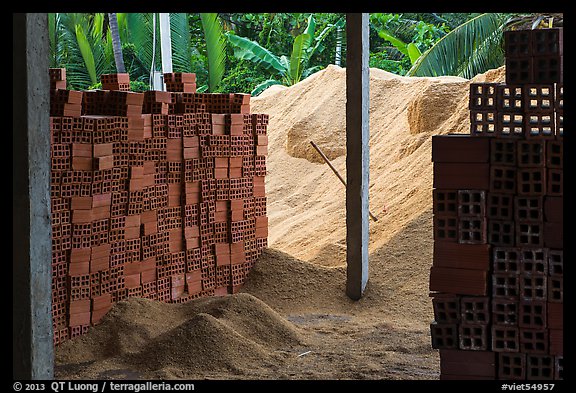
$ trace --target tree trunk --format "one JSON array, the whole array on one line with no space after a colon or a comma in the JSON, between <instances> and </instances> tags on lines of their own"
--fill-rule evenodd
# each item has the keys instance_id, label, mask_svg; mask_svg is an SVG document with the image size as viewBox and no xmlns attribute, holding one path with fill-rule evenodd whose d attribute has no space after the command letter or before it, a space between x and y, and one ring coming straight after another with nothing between
<instances>
[{"instance_id":1,"label":"tree trunk","mask_svg":"<svg viewBox=\"0 0 576 393\"><path fill-rule=\"evenodd\" d=\"M109 24L112 38L113 50L116 68L118 73L126 73L123 57L120 38L119 34L119 30L116 13L109 13Z\"/></svg>"}]
</instances>

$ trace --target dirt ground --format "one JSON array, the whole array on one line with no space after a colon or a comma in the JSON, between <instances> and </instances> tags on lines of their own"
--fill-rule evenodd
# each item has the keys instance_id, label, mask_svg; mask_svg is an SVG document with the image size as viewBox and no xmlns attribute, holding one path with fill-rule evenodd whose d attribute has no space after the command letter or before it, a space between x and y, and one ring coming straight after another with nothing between
<instances>
[{"instance_id":1,"label":"dirt ground","mask_svg":"<svg viewBox=\"0 0 576 393\"><path fill-rule=\"evenodd\" d=\"M273 88L251 101L252 113L270 113L266 186L269 223L269 246L250 273L241 293L223 297L200 299L184 304L165 304L149 300L133 298L116 304L101 323L84 336L65 342L57 348L55 378L60 379L439 379L438 352L430 347L429 325L433 318L432 305L428 293L428 277L432 259L432 182L431 135L468 131L468 80L452 77L430 78L407 78L371 69L370 208L380 219L370 224L370 276L364 297L356 302L345 296L345 216L344 189L327 166L319 161L308 141L313 140L321 147L341 173L345 176L345 129L344 125L345 73L340 67L330 66L291 88ZM476 77L474 81L503 81L505 71L501 68Z\"/></svg>"}]
</instances>

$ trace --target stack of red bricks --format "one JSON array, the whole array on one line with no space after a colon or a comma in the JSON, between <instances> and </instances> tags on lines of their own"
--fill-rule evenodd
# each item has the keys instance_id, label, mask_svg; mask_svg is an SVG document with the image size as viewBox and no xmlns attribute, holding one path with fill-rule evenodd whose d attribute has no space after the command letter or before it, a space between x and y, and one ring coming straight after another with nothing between
<instances>
[{"instance_id":1,"label":"stack of red bricks","mask_svg":"<svg viewBox=\"0 0 576 393\"><path fill-rule=\"evenodd\" d=\"M81 115L82 109L82 92L66 90L66 70L63 68L53 68L49 70L50 90L50 114L56 116L61 116L76 117Z\"/></svg>"},{"instance_id":2,"label":"stack of red bricks","mask_svg":"<svg viewBox=\"0 0 576 393\"><path fill-rule=\"evenodd\" d=\"M86 333L91 325L97 324L115 302L131 297L142 297L167 302L185 302L194 298L232 293L238 290L267 243L266 196L265 192L267 115L249 113L249 94L201 94L178 92L153 92L139 93L117 90L95 90L65 93L80 96L82 112L72 117L52 112L50 120L52 170L51 179L53 270L53 318L56 345L69 338Z\"/></svg>"},{"instance_id":3,"label":"stack of red bricks","mask_svg":"<svg viewBox=\"0 0 576 393\"><path fill-rule=\"evenodd\" d=\"M430 274L430 287L435 319L431 326L432 347L440 350L441 379L494 379L519 380L563 379L563 119L562 28L526 31L509 31L504 34L507 59L506 83L472 83L470 89L471 134L433 136L432 157L434 164L434 259Z\"/></svg>"},{"instance_id":4,"label":"stack of red bricks","mask_svg":"<svg viewBox=\"0 0 576 393\"><path fill-rule=\"evenodd\" d=\"M100 78L102 86L102 90L126 91L130 91L130 78L128 73L117 73L115 74L101 74Z\"/></svg>"},{"instance_id":5,"label":"stack of red bricks","mask_svg":"<svg viewBox=\"0 0 576 393\"><path fill-rule=\"evenodd\" d=\"M50 91L61 89L67 89L66 82L66 68L51 68L49 71L49 75Z\"/></svg>"},{"instance_id":6,"label":"stack of red bricks","mask_svg":"<svg viewBox=\"0 0 576 393\"><path fill-rule=\"evenodd\" d=\"M174 72L172 73L164 73L164 82L166 86L166 90L172 92L177 92L196 93L196 75L193 73L186 73Z\"/></svg>"}]
</instances>

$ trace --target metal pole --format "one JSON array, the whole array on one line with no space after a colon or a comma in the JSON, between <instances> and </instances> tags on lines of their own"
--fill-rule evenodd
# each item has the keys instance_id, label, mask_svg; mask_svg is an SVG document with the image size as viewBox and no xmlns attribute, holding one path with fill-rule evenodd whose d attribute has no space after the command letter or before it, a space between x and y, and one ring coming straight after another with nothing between
<instances>
[{"instance_id":1,"label":"metal pole","mask_svg":"<svg viewBox=\"0 0 576 393\"><path fill-rule=\"evenodd\" d=\"M160 32L161 48L162 72L165 73L169 73L173 72L172 65L171 35L170 24L170 17L168 13L159 13Z\"/></svg>"}]
</instances>

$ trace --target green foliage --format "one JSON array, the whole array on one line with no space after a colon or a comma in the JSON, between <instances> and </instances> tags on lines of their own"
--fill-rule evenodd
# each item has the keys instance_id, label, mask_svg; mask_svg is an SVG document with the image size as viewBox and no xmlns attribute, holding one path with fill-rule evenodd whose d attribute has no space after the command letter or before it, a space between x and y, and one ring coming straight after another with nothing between
<instances>
[{"instance_id":1,"label":"green foliage","mask_svg":"<svg viewBox=\"0 0 576 393\"><path fill-rule=\"evenodd\" d=\"M471 78L475 75L500 66L504 63L504 57L502 41L503 31L507 17L502 14L486 13L475 17L459 26L434 44L430 49L426 51L412 67L407 74L411 76L427 76L450 75L460 76L466 78Z\"/></svg>"},{"instance_id":2,"label":"green foliage","mask_svg":"<svg viewBox=\"0 0 576 393\"><path fill-rule=\"evenodd\" d=\"M277 72L282 73L286 72L286 67L281 62L278 56L274 55L273 53L256 42L243 37L228 33L227 35L229 42L234 46L234 55L239 59L252 61L254 63L261 66L266 70L270 72Z\"/></svg>"},{"instance_id":3,"label":"green foliage","mask_svg":"<svg viewBox=\"0 0 576 393\"><path fill-rule=\"evenodd\" d=\"M385 42L389 42L398 53L389 50L392 48L381 44L378 49L387 53L390 60L399 60L404 56L408 58L410 64L414 64L421 55L423 51L427 50L433 43L445 34L448 29L444 21L437 25L425 22L418 14L413 15L419 20L411 19L403 14L375 13L370 15L371 26L377 31L379 37Z\"/></svg>"},{"instance_id":4,"label":"green foliage","mask_svg":"<svg viewBox=\"0 0 576 393\"><path fill-rule=\"evenodd\" d=\"M110 38L110 35L106 33L104 22L104 14L99 13L95 14L68 13L49 16L49 20L53 20L54 26L50 27L54 40L51 44L51 57L53 66L67 68L67 81L69 88L83 90L88 86L97 82L100 74L110 72L115 69Z\"/></svg>"},{"instance_id":5,"label":"green foliage","mask_svg":"<svg viewBox=\"0 0 576 393\"><path fill-rule=\"evenodd\" d=\"M171 20L173 70L196 73L198 91L259 93L262 89L275 83L291 85L335 62L337 39L336 28L340 27L342 48L340 65L345 66L346 58L345 13L172 13ZM468 76L501 63L501 30L497 31L511 14L502 14L497 23L486 22L496 14L463 13L372 13L370 17L370 66L379 68L401 75L443 75L447 73ZM115 72L111 35L106 13L55 13L48 16L51 67L66 67L69 88L85 89L98 83L101 73ZM153 19L151 13L116 13L124 63L136 90L141 91L148 89L150 70L161 70L161 60L159 38L159 23L155 23L157 43L153 48ZM467 34L475 36L475 40L454 37Z\"/></svg>"},{"instance_id":6,"label":"green foliage","mask_svg":"<svg viewBox=\"0 0 576 393\"><path fill-rule=\"evenodd\" d=\"M227 75L223 79L217 91L216 92L230 93L234 92L239 93L251 93L254 87L255 86L266 80L265 73L259 67L255 67L253 63L249 61L232 58L231 61L232 66L228 68Z\"/></svg>"},{"instance_id":7,"label":"green foliage","mask_svg":"<svg viewBox=\"0 0 576 393\"><path fill-rule=\"evenodd\" d=\"M410 66L405 67L404 62L399 60L393 60L389 58L387 52L371 52L369 58L369 67L382 69L399 75L405 75Z\"/></svg>"},{"instance_id":8,"label":"green foliage","mask_svg":"<svg viewBox=\"0 0 576 393\"><path fill-rule=\"evenodd\" d=\"M130 87L131 91L138 92L142 92L150 90L150 86L147 82L137 81L131 81L130 83Z\"/></svg>"},{"instance_id":9,"label":"green foliage","mask_svg":"<svg viewBox=\"0 0 576 393\"><path fill-rule=\"evenodd\" d=\"M151 68L159 69L160 65L160 48L158 44L154 49L153 40L153 19L151 13L126 13L126 32L127 38L126 42L132 43L134 46L135 57L137 58L144 75L148 78ZM159 24L156 22L156 30L157 38L159 35ZM154 64L152 68L152 61L154 57Z\"/></svg>"},{"instance_id":10,"label":"green foliage","mask_svg":"<svg viewBox=\"0 0 576 393\"><path fill-rule=\"evenodd\" d=\"M208 86L210 91L215 91L222 80L225 70L226 50L225 52L226 43L226 39L223 33L217 13L201 13L200 15L205 37L208 66Z\"/></svg>"},{"instance_id":11,"label":"green foliage","mask_svg":"<svg viewBox=\"0 0 576 393\"><path fill-rule=\"evenodd\" d=\"M138 52L136 48L135 44L128 42L122 42L122 51L125 65L126 69L126 72L130 74L131 79L136 80L144 80L148 81L149 75L149 71L138 56Z\"/></svg>"},{"instance_id":12,"label":"green foliage","mask_svg":"<svg viewBox=\"0 0 576 393\"><path fill-rule=\"evenodd\" d=\"M338 20L336 23L327 25L320 34L316 34L316 22L313 14L309 14L306 26L302 25L300 30L303 31L293 39L292 43L291 54L289 58L285 55L278 56L268 49L264 47L257 42L231 33L227 33L229 41L234 47L234 55L239 59L252 61L257 65L262 67L269 72L271 77L279 76L284 84L289 86L298 83L301 79L320 69L321 65L310 66L310 61L312 57L316 52L320 52L324 49L323 42L331 31L338 26L343 26L343 19ZM265 83L270 84L272 80L276 81L279 79L271 78ZM261 85L258 89L254 90L253 95L260 91Z\"/></svg>"},{"instance_id":13,"label":"green foliage","mask_svg":"<svg viewBox=\"0 0 576 393\"><path fill-rule=\"evenodd\" d=\"M191 72L191 57L190 34L187 13L170 13L170 31L172 55L172 66L174 72Z\"/></svg>"}]
</instances>

